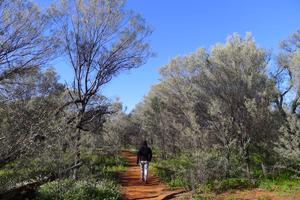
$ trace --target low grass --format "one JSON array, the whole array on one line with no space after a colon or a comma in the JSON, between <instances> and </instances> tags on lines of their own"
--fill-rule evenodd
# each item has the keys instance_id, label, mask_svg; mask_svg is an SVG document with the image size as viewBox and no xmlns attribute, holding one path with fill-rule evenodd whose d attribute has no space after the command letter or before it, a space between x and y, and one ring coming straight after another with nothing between
<instances>
[{"instance_id":1,"label":"low grass","mask_svg":"<svg viewBox=\"0 0 300 200\"><path fill-rule=\"evenodd\" d=\"M258 187L266 190L275 192L281 194L295 193L296 192L300 193L300 179L292 173L288 172L283 172L278 174L277 174L264 179L261 179L258 184Z\"/></svg>"}]
</instances>

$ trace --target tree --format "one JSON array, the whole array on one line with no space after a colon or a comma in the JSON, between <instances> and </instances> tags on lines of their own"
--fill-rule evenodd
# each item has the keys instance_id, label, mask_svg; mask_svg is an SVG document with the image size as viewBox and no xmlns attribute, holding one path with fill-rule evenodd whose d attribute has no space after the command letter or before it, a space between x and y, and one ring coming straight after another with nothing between
<instances>
[{"instance_id":1,"label":"tree","mask_svg":"<svg viewBox=\"0 0 300 200\"><path fill-rule=\"evenodd\" d=\"M285 168L292 171L298 173L296 174L300 174L299 166L300 154L300 143L299 120L296 115L292 115L288 117L289 126L288 127L283 125L280 130L281 134L278 142L276 143L275 144L274 148L277 153L281 156L282 160L281 161L283 162L278 162L280 168Z\"/></svg>"},{"instance_id":2,"label":"tree","mask_svg":"<svg viewBox=\"0 0 300 200\"><path fill-rule=\"evenodd\" d=\"M271 111L269 107L276 96L276 90L273 80L269 79L265 72L269 59L266 51L257 47L249 33L245 38L235 35L230 36L224 45L215 45L210 52L200 49L195 53L187 56L174 58L170 63L161 69L162 81L153 87L144 100L143 106L142 125L150 137L155 136L154 144L164 151L177 153L175 149L183 149L191 155L200 166L205 161L195 155L202 151L208 157L215 158L210 153L218 152L219 157L218 166L223 169L218 176L229 177L240 172L251 178L250 168L253 163L251 159L255 154L259 154L263 161L270 155L264 152L269 152L272 141L277 139L277 131L279 127L276 122L277 113ZM266 171L265 163L261 161L261 167Z\"/></svg>"},{"instance_id":3,"label":"tree","mask_svg":"<svg viewBox=\"0 0 300 200\"><path fill-rule=\"evenodd\" d=\"M56 16L56 21L59 25L59 32L62 36L61 41L64 50L72 68L74 73L74 80L70 89L70 96L72 101L65 105L75 104L78 113L75 124L77 130L76 137L76 151L75 164L80 161L80 149L81 131L83 131L83 117L85 113L91 109L97 109L95 105L90 104L92 98L101 91L101 87L122 71L131 69L142 65L150 55L148 44L146 40L151 32L141 17L124 10L125 1L121 0L91 0L87 1L77 0L75 1L63 1L58 5L53 5L51 10L52 15ZM73 176L76 178L76 169ZM106 113L99 113L102 115Z\"/></svg>"},{"instance_id":4,"label":"tree","mask_svg":"<svg viewBox=\"0 0 300 200\"><path fill-rule=\"evenodd\" d=\"M9 101L3 101L0 105L0 164L1 170L7 171L9 169L11 172L0 177L1 193L5 191L34 182L40 184L49 178L55 178L71 165L68 161L66 154L62 159L64 144L67 143L70 130L66 123L68 117L66 113L60 113L60 115L56 115L56 111L63 102L67 99L64 86L58 82L58 77L52 68L45 71L34 70L29 74L15 75L14 79L11 79L12 82L18 81L18 84L4 84L3 87L8 92ZM20 174L21 169L24 173Z\"/></svg>"},{"instance_id":5,"label":"tree","mask_svg":"<svg viewBox=\"0 0 300 200\"><path fill-rule=\"evenodd\" d=\"M295 90L295 94L292 101L291 102L291 113L296 114L298 106L300 105L299 98L300 100L300 91L299 87L300 73L300 51L299 53L300 45L300 30L297 30L297 31L290 35L288 39L284 40L280 43L280 47L282 51L280 53L277 57L277 60L279 72L277 74L282 76L284 77L288 76L289 81L286 83L281 85L288 85L285 90L280 96L281 103L279 107L280 108L282 108L282 102L284 102L284 97L287 96L286 94L293 92L293 88ZM283 109L280 110L284 111Z\"/></svg>"},{"instance_id":6,"label":"tree","mask_svg":"<svg viewBox=\"0 0 300 200\"><path fill-rule=\"evenodd\" d=\"M262 49L257 48L250 34L243 39L236 35L234 35L228 39L227 43L223 46L218 45L213 49L208 61L208 69L205 73L207 81L200 83L204 87L204 92L209 95L214 105L210 111L211 120L210 120L212 131L216 133L220 136L229 133L224 139L225 143L229 143L234 139L237 149L233 149L238 152L248 178L250 178L250 162L251 151L254 151L256 145L263 140L265 141L277 138L272 134L275 127L271 122L272 115L268 107L272 99L275 90L274 86L265 73L268 61L268 54ZM223 128L219 130L213 127L219 127L215 123L220 123ZM262 121L266 123L258 123Z\"/></svg>"},{"instance_id":7,"label":"tree","mask_svg":"<svg viewBox=\"0 0 300 200\"><path fill-rule=\"evenodd\" d=\"M283 85L287 85L285 90L280 100L288 105L289 105L288 109L283 110L285 117L285 121L281 124L280 135L279 141L275 143L274 150L279 154L281 158L278 162L280 168L285 168L299 174L299 159L300 144L299 137L299 121L300 89L299 85L300 77L300 73L299 69L300 65L300 30L298 30L291 34L287 39L282 41L280 45L282 51L280 53L277 58L278 62L278 67L281 71L281 76L283 76L283 80L287 75L289 81L282 81ZM288 75L284 74L285 71Z\"/></svg>"},{"instance_id":8,"label":"tree","mask_svg":"<svg viewBox=\"0 0 300 200\"><path fill-rule=\"evenodd\" d=\"M48 29L48 34L45 33L50 22L50 18L43 14L35 4L26 0L0 0L0 19L1 17L0 26L0 85L4 82L8 83L10 79L17 74L21 74L33 68L39 67L53 57L55 49L55 41Z\"/></svg>"},{"instance_id":9,"label":"tree","mask_svg":"<svg viewBox=\"0 0 300 200\"><path fill-rule=\"evenodd\" d=\"M53 70L49 69L43 73L36 70L29 75L16 76L11 81L19 80L17 81L21 84L11 84L3 85L3 87L6 91L10 91L8 95L10 101L5 101L1 103L0 109L1 116L0 125L1 129L0 134L1 139L0 158L0 167L23 156L36 150L36 145L41 138L45 138L51 131L49 124L51 124L51 119L54 119L54 110L58 108L58 102L60 96L64 91L64 87L57 82L58 78Z\"/></svg>"}]
</instances>

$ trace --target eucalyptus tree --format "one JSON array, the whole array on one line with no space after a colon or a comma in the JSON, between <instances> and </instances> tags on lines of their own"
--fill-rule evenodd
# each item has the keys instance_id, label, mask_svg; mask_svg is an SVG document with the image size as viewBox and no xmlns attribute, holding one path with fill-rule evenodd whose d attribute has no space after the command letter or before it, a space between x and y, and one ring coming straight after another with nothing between
<instances>
[{"instance_id":1,"label":"eucalyptus tree","mask_svg":"<svg viewBox=\"0 0 300 200\"><path fill-rule=\"evenodd\" d=\"M300 30L297 30L297 31L291 34L288 38L289 39L283 40L280 44L280 46L282 50L278 56L278 62L279 68L282 72L287 71L289 78L290 82L286 83L289 87L288 88L284 94L286 94L294 89L295 91L294 99L292 100L291 109L292 114L296 114L298 106L300 105L299 98L300 100L300 91L299 87L300 73L300 40Z\"/></svg>"},{"instance_id":2,"label":"eucalyptus tree","mask_svg":"<svg viewBox=\"0 0 300 200\"><path fill-rule=\"evenodd\" d=\"M300 141L299 120L297 116L293 115L289 115L288 118L289 126L282 125L282 126L280 130L281 134L278 142L275 143L274 149L280 156L280 160L275 167L279 168L280 169L287 169L296 173L299 175L300 173L299 167L300 153L300 147L299 149Z\"/></svg>"},{"instance_id":3,"label":"eucalyptus tree","mask_svg":"<svg viewBox=\"0 0 300 200\"><path fill-rule=\"evenodd\" d=\"M49 28L50 22L50 17L41 12L38 6L30 1L24 0L1 0L0 3L0 84L3 82L7 82L16 74L24 73L30 69L39 67L51 59L54 55L56 43L54 37L51 36L51 32Z\"/></svg>"},{"instance_id":4,"label":"eucalyptus tree","mask_svg":"<svg viewBox=\"0 0 300 200\"><path fill-rule=\"evenodd\" d=\"M55 104L58 108L58 103L55 98L59 99L59 97L64 90L63 86L57 82L57 77L55 72L51 70L48 70L43 73L37 70L25 75L19 75L10 81L18 80L19 84L14 85L12 84L4 84L3 88L8 91L11 91L8 96L8 97L13 100L2 102L0 107L1 117L0 123L1 129L0 133L1 141L0 160L2 165L14 160L25 154L27 150L33 150L30 145L34 145L34 141L45 137L45 128L49 122L48 120L53 114L46 106L55 110Z\"/></svg>"},{"instance_id":5,"label":"eucalyptus tree","mask_svg":"<svg viewBox=\"0 0 300 200\"><path fill-rule=\"evenodd\" d=\"M101 105L91 105L90 103L92 98L101 92L102 86L108 83L115 76L124 70L128 70L142 65L150 55L147 39L151 32L149 28L142 17L130 11L125 10L125 1L121 0L90 0L86 1L78 0L67 0L51 6L51 12L55 17L59 28L57 33L61 35L61 44L66 56L73 71L73 81L70 87L70 96L72 100L64 106L75 105L77 110L77 116L73 123L76 128L76 148L75 165L80 162L80 147L81 133L84 128L84 122L83 118L84 114L91 109L97 111ZM106 112L99 111L97 115L102 115ZM76 169L73 176L76 177Z\"/></svg>"},{"instance_id":6,"label":"eucalyptus tree","mask_svg":"<svg viewBox=\"0 0 300 200\"><path fill-rule=\"evenodd\" d=\"M26 108L28 102L35 98L42 98L48 95L52 94L53 90L57 91L63 88L57 82L56 76L50 71L44 73L40 72L40 68L46 64L55 56L56 48L56 41L52 34L50 27L51 23L51 17L40 10L39 7L30 1L24 0L0 0L0 90L1 112L4 111L2 120L7 126L2 127L1 134L1 143L3 143L1 150L1 164L4 164L19 157L27 148L28 142L32 140L32 135L28 136L25 126L34 126L35 121L31 123L19 123L27 118L21 114L30 113L29 108ZM49 80L41 80L45 78ZM12 129L7 129L9 126ZM37 77L39 74L41 77ZM11 130L15 130L13 133Z\"/></svg>"},{"instance_id":7,"label":"eucalyptus tree","mask_svg":"<svg viewBox=\"0 0 300 200\"><path fill-rule=\"evenodd\" d=\"M198 88L198 86L195 81L203 72L207 64L207 59L208 55L204 49L198 49L195 53L182 57L176 57L167 65L161 68L160 72L162 76L161 86L157 90L162 98L166 103L168 109L168 115L172 116L173 120L171 122L174 129L181 133L182 141L189 141L187 147L195 147L200 148L204 146L201 144L204 140L204 132L200 124L206 120L200 120L201 116L205 119L205 113L202 111L200 116L197 109L205 109L206 97L202 95L200 98ZM190 139L183 139L188 138Z\"/></svg>"},{"instance_id":8,"label":"eucalyptus tree","mask_svg":"<svg viewBox=\"0 0 300 200\"><path fill-rule=\"evenodd\" d=\"M269 59L268 53L263 49L257 47L250 34L243 38L237 35L231 35L225 44L215 45L210 52L200 48L196 53L183 57L177 57L161 69L162 81L151 89L143 104L143 110L144 114L142 122L144 129L153 135L158 135L159 140L165 140L160 146L161 148L174 145L179 149L183 149L195 152L203 151L207 153L216 151L220 153L219 167L223 168L221 176L230 176L237 173L243 173L250 179L251 156L256 153L264 160L269 156L261 153L268 150L273 140L276 140L279 126L276 122L277 116L271 111L270 106L276 95L276 89L273 80L268 77L266 71ZM260 163L265 170L265 162ZM235 163L237 157L240 163ZM175 142L180 139L180 143Z\"/></svg>"},{"instance_id":9,"label":"eucalyptus tree","mask_svg":"<svg viewBox=\"0 0 300 200\"><path fill-rule=\"evenodd\" d=\"M188 56L175 58L168 64L166 66L162 67L160 71L162 78L160 83L152 87L151 90L144 100L144 120L142 120L149 137L154 139L154 141L163 151L162 155L174 154L178 153L183 146L185 150L202 146L198 143L204 141L199 139L203 136L199 126L195 110L196 105L198 101L195 91L196 86L193 82L193 78L199 75L201 68L200 64L203 60L201 56L205 57L205 53L202 49L196 53ZM156 137L151 137L152 135Z\"/></svg>"},{"instance_id":10,"label":"eucalyptus tree","mask_svg":"<svg viewBox=\"0 0 300 200\"><path fill-rule=\"evenodd\" d=\"M298 30L291 34L287 39L282 41L280 45L282 51L279 54L277 58L278 62L278 69L280 77L279 82L280 80L285 89L281 95L282 109L282 113L284 113L285 119L281 125L280 133L281 133L279 141L275 143L274 149L279 155L282 159L278 163L277 167L282 168L286 168L295 172L299 174L299 153L300 149L299 132L299 121L300 89L299 85L300 77L300 30Z\"/></svg>"},{"instance_id":11,"label":"eucalyptus tree","mask_svg":"<svg viewBox=\"0 0 300 200\"><path fill-rule=\"evenodd\" d=\"M58 174L59 170L66 168L71 165L64 159L58 157L64 143L68 142L68 129L65 122L66 121L65 114L55 115L55 112L66 99L64 94L65 90L63 85L58 82L58 78L56 74L53 70L49 69L43 72L39 70L33 70L30 74L16 75L12 82L18 81L18 84L4 84L2 85L5 90L10 91L8 96L11 101L5 101L0 104L0 162L0 166L5 172L8 168L12 173L5 173L0 178L1 192L22 186L25 182L29 184L33 181L39 181ZM20 173L22 170L27 172Z\"/></svg>"}]
</instances>

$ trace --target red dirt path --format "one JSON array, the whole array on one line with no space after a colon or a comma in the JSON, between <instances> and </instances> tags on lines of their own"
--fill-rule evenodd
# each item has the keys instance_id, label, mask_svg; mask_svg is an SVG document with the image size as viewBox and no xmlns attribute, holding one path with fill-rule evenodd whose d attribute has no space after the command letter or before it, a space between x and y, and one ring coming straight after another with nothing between
<instances>
[{"instance_id":1,"label":"red dirt path","mask_svg":"<svg viewBox=\"0 0 300 200\"><path fill-rule=\"evenodd\" d=\"M122 199L125 200L163 200L172 199L175 195L184 191L185 190L175 190L171 191L167 189L166 185L159 181L159 179L150 172L149 174L147 183L143 183L140 179L140 168L136 164L136 155L128 151L123 151L122 156L127 160L128 166L127 171L123 172L120 176L122 185Z\"/></svg>"}]
</instances>

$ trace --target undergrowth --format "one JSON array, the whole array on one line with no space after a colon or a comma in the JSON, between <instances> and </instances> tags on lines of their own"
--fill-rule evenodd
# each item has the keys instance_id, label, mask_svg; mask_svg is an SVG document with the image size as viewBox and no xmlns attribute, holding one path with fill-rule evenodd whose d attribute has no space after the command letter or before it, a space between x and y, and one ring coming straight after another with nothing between
<instances>
[{"instance_id":1,"label":"undergrowth","mask_svg":"<svg viewBox=\"0 0 300 200\"><path fill-rule=\"evenodd\" d=\"M85 153L82 157L84 164L81 168L79 172L80 176L79 180L74 181L73 179L64 179L55 181L42 185L39 189L37 193L37 200L52 200L56 199L67 200L88 200L92 199L99 200L117 200L121 199L120 188L118 181L118 173L126 170L125 163L124 159L118 156L102 156L95 154Z\"/></svg>"}]
</instances>

